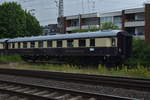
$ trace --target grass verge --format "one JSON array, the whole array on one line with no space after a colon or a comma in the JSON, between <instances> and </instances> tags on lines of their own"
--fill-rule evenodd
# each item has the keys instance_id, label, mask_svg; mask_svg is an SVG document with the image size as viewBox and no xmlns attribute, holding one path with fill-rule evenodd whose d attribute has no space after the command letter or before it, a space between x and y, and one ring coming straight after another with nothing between
<instances>
[{"instance_id":1,"label":"grass verge","mask_svg":"<svg viewBox=\"0 0 150 100\"><path fill-rule=\"evenodd\" d=\"M74 73L88 74L99 75L105 75L120 76L133 77L146 78L150 78L150 68L148 67L139 66L131 68L129 68L125 66L121 68L117 67L119 68L111 68L109 69L103 66L99 65L99 67L97 68L81 68L77 66L65 65L50 65L52 64L44 65L37 65L21 64L22 65L18 64L11 64L9 65L0 65L0 68L13 68L24 69L41 70L52 71L57 72Z\"/></svg>"},{"instance_id":2,"label":"grass verge","mask_svg":"<svg viewBox=\"0 0 150 100\"><path fill-rule=\"evenodd\" d=\"M0 58L0 63L4 63L15 62L22 62L23 61L19 55L1 55Z\"/></svg>"}]
</instances>

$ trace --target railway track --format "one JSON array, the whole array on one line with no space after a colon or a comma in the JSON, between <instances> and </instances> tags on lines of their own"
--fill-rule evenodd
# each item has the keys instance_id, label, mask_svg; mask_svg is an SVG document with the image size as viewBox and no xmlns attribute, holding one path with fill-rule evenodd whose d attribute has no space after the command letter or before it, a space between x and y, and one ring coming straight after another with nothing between
<instances>
[{"instance_id":1,"label":"railway track","mask_svg":"<svg viewBox=\"0 0 150 100\"><path fill-rule=\"evenodd\" d=\"M80 91L68 90L66 88L66 90L58 88L52 88L39 86L31 85L22 84L15 82L16 83L12 82L0 81L0 91L1 93L0 98L4 98L0 100L32 100L136 100L138 99L123 97L116 96L101 94L89 93Z\"/></svg>"},{"instance_id":2,"label":"railway track","mask_svg":"<svg viewBox=\"0 0 150 100\"><path fill-rule=\"evenodd\" d=\"M25 76L41 78L48 79L52 79L62 81L72 82L79 83L94 85L101 85L115 87L123 88L132 89L143 91L147 91L150 92L150 79L136 78L120 77L111 76L97 75L90 75L80 74L66 73L45 71L28 70L11 69L0 69L0 74L14 75Z\"/></svg>"},{"instance_id":3,"label":"railway track","mask_svg":"<svg viewBox=\"0 0 150 100\"><path fill-rule=\"evenodd\" d=\"M15 81L5 80L5 78L0 80L0 97L11 97L21 98L19 99L10 99L13 100L20 100L24 99L31 100L136 100L138 99L124 97L120 96L116 96L103 94L83 91L74 89L61 88L51 87L37 84L28 84L28 82L21 82L18 78L18 81L16 77ZM64 73L60 73L44 71L26 70L6 69L0 69L0 75L15 75L15 77L20 76L24 77L28 77L46 79L50 79L62 81L78 83L87 84L98 85L102 85L116 87L120 87L128 89L132 89L144 91L149 91L150 89L150 85L149 87L150 81L149 79L128 78L119 77L105 76L89 75L75 74L67 73L69 74ZM9 78L12 79L13 77ZM2 95L1 94L4 94L4 96ZM40 83L41 79L39 82Z\"/></svg>"}]
</instances>

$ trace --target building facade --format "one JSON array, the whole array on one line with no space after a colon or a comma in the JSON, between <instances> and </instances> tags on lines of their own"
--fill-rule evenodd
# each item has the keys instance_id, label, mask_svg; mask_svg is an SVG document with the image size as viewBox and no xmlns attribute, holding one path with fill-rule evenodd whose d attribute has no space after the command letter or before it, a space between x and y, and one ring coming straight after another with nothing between
<instances>
[{"instance_id":1,"label":"building facade","mask_svg":"<svg viewBox=\"0 0 150 100\"><path fill-rule=\"evenodd\" d=\"M109 22L111 22L113 23L121 29L125 30L134 35L144 35L145 27L145 9L144 7L142 8L127 9L125 10L112 12L106 13L94 13L78 15L70 16L65 16L64 18L65 22L64 20L65 27L64 28L65 32L63 33L70 33L74 30L86 29L99 28L103 25L102 24Z\"/></svg>"},{"instance_id":2,"label":"building facade","mask_svg":"<svg viewBox=\"0 0 150 100\"><path fill-rule=\"evenodd\" d=\"M121 29L125 30L132 34L137 35L144 35L145 17L144 19L144 8L136 8L134 9L128 9L120 11L108 13L100 14L100 17L101 25L104 23L108 22L112 22L113 23Z\"/></svg>"},{"instance_id":3,"label":"building facade","mask_svg":"<svg viewBox=\"0 0 150 100\"><path fill-rule=\"evenodd\" d=\"M135 9L130 9L123 11L122 12L123 20L122 24L123 22L123 29L124 29L130 33L134 34L135 35L144 35L144 29L145 23L144 12L144 8L137 8Z\"/></svg>"},{"instance_id":4,"label":"building facade","mask_svg":"<svg viewBox=\"0 0 150 100\"><path fill-rule=\"evenodd\" d=\"M66 32L71 33L71 31L76 30L86 29L99 28L100 26L100 18L98 13L91 13L89 14L85 14L79 15L81 14L72 16L66 16L65 18L65 22L66 26L65 24L66 28L65 26L66 29Z\"/></svg>"}]
</instances>

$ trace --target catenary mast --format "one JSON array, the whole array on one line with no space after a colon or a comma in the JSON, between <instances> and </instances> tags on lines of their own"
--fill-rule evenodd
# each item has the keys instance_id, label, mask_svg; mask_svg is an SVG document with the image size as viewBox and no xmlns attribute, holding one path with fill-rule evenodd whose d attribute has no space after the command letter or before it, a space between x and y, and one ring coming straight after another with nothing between
<instances>
[{"instance_id":1,"label":"catenary mast","mask_svg":"<svg viewBox=\"0 0 150 100\"><path fill-rule=\"evenodd\" d=\"M64 11L63 0L59 0L59 7L58 11L59 9L58 14L59 12L58 16L59 15L58 17L63 17L64 15Z\"/></svg>"},{"instance_id":2,"label":"catenary mast","mask_svg":"<svg viewBox=\"0 0 150 100\"><path fill-rule=\"evenodd\" d=\"M59 33L63 33L62 34L66 33L66 32L65 26L66 28L65 24L66 26L65 21L64 12L64 8L63 4L64 6L64 1L63 0L59 0L58 14L58 29Z\"/></svg>"}]
</instances>

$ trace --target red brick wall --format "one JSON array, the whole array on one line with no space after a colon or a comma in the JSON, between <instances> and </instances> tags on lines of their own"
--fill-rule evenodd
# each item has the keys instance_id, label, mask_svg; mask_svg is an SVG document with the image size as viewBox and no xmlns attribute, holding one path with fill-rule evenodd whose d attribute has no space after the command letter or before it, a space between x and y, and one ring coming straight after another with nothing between
<instances>
[{"instance_id":1,"label":"red brick wall","mask_svg":"<svg viewBox=\"0 0 150 100\"><path fill-rule=\"evenodd\" d=\"M122 30L125 30L125 10L122 10Z\"/></svg>"},{"instance_id":2,"label":"red brick wall","mask_svg":"<svg viewBox=\"0 0 150 100\"><path fill-rule=\"evenodd\" d=\"M146 42L147 40L150 44L150 4L145 4L145 36Z\"/></svg>"}]
</instances>

